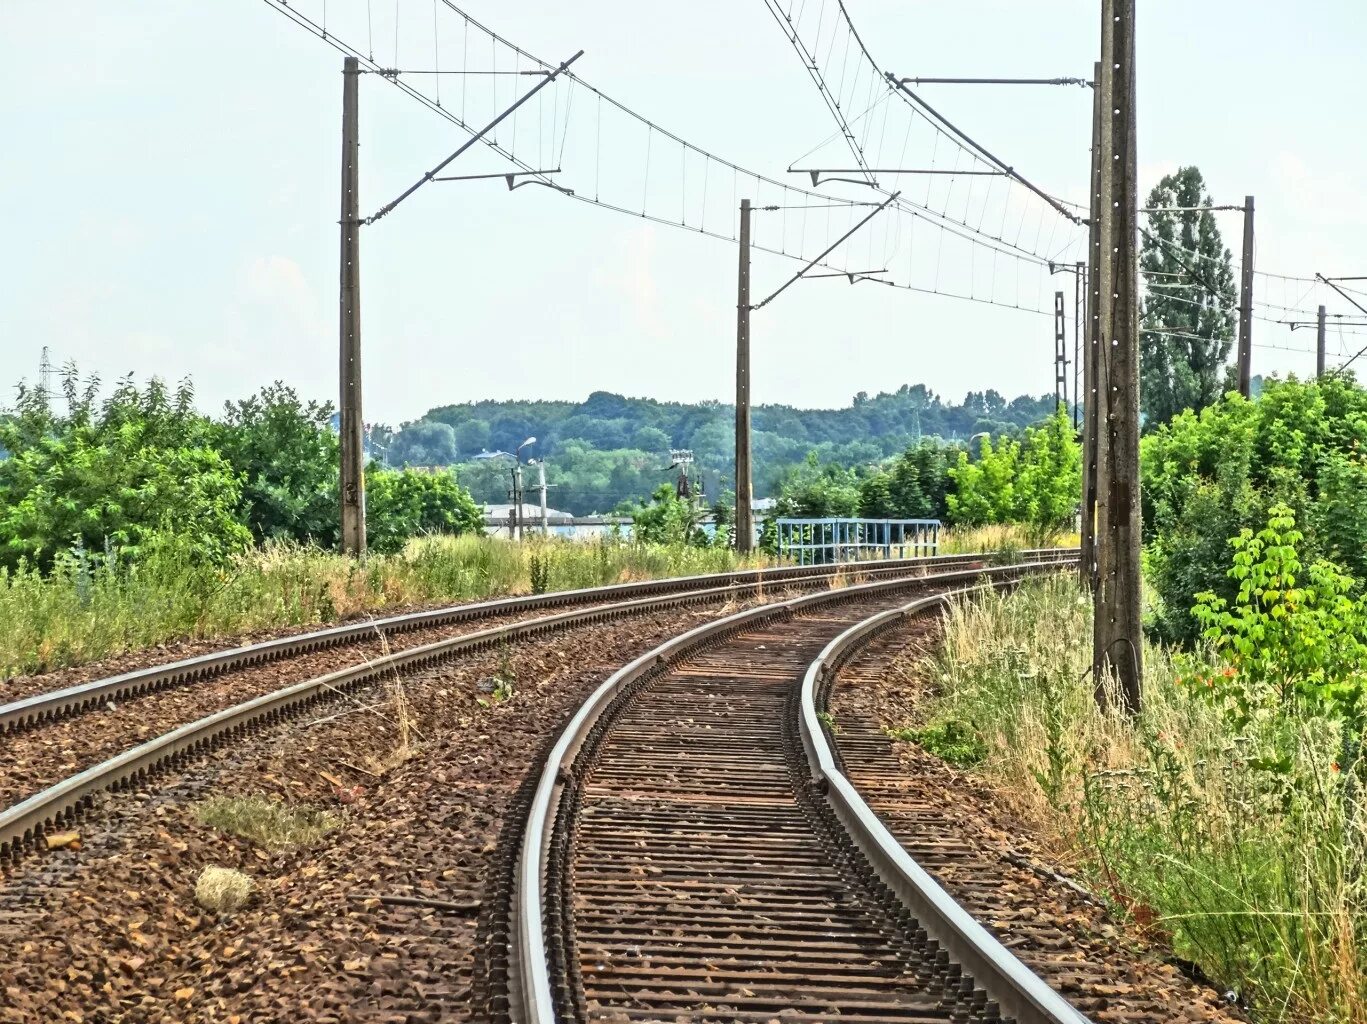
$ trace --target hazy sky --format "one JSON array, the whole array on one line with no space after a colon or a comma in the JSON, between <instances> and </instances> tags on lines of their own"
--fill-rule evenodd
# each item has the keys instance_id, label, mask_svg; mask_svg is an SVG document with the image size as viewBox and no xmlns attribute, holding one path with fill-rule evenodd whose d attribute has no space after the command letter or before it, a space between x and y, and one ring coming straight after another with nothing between
<instances>
[{"instance_id":1,"label":"hazy sky","mask_svg":"<svg viewBox=\"0 0 1367 1024\"><path fill-rule=\"evenodd\" d=\"M335 397L340 54L259 0L2 1L0 37L10 42L0 78L0 194L6 208L0 262L0 385L35 376L42 347L108 379L126 372L193 378L206 410L281 378L316 398ZM399 423L437 404L489 397L581 398L597 388L668 399L726 399L733 393L735 245L576 202L539 187L509 191L497 181L430 185L381 222L363 229L362 275L366 418ZM1367 273L1367 199L1361 190L1367 13L1350 1L1145 0L1139 23L1141 187L1184 162L1200 165L1219 203L1257 196L1258 268L1294 275ZM678 135L773 178L835 128L803 68L760 0L498 4L469 0L468 13L535 54L557 60L583 48L578 74ZM887 288L825 280L799 284L754 317L754 398L809 406L843 406L853 394L920 382L957 399L967 390L1052 391L1052 322L1046 317ZM848 1L851 14L878 62L902 75L1089 76L1097 45L1097 0ZM1056 194L1080 199L1085 188L1091 100L1086 90L924 87L922 93L984 144ZM362 203L367 212L391 198L466 136L376 76L361 79ZM400 65L431 67L431 5L404 0ZM1258 347L1254 372L1313 370L1313 354ZM1326 292L1263 280L1260 300L1312 309ZM1255 342L1313 349L1313 333L1257 322ZM793 271L786 260L756 257L755 291L769 291ZM449 173L499 172L508 165L484 149L465 156ZM633 174L640 147L608 142L607 159ZM333 18L364 17L365 0L330 0ZM569 123L573 144L583 143L592 122L578 109ZM1238 252L1240 216L1223 214L1226 242ZM372 0L372 17L393 20L394 0Z\"/></svg>"}]
</instances>

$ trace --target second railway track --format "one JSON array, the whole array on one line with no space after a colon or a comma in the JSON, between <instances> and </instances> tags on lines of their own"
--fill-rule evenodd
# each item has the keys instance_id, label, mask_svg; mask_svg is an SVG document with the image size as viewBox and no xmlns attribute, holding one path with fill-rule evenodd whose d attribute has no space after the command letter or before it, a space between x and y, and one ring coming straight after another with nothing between
<instances>
[{"instance_id":1,"label":"second railway track","mask_svg":"<svg viewBox=\"0 0 1367 1024\"><path fill-rule=\"evenodd\" d=\"M19 732L9 737L6 763L0 770L0 793L11 800L31 791L33 795L0 811L0 856L15 853L89 803L95 793L142 778L165 765L317 701L376 682L396 672L423 667L443 659L573 627L665 608L724 601L764 591L829 586L837 571L876 578L915 577L946 565L981 563L980 556L951 556L814 572L810 569L739 573L515 599L399 617L363 627L342 627L158 667L23 700L0 710L0 723ZM413 630L448 621L459 623L544 605L579 604L583 607L450 636L356 664L342 656L341 667L281 688L282 674L269 674L252 699L231 682L217 682L213 692L180 689L187 684L208 683L238 669L355 641L365 629ZM161 693L185 695L160 717L144 708L123 708L122 724L99 720L87 740L68 738L59 744L29 730L58 716L107 705L117 695L133 696ZM634 599L603 603L604 597L635 595ZM215 713L188 722L189 711L202 715L207 710ZM62 769L63 778L54 778L54 765Z\"/></svg>"}]
</instances>

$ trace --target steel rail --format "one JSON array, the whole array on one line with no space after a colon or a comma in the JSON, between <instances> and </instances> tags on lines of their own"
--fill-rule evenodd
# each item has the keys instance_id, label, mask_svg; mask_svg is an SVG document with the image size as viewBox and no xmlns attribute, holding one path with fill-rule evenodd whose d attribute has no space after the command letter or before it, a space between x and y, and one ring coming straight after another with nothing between
<instances>
[{"instance_id":1,"label":"steel rail","mask_svg":"<svg viewBox=\"0 0 1367 1024\"><path fill-rule=\"evenodd\" d=\"M720 586L594 606L449 637L294 684L185 725L68 778L0 812L0 859L16 856L48 828L56 825L89 804L96 793L136 782L165 765L180 761L254 725L274 721L315 702L383 680L402 670L424 668L459 655L483 650L508 642L580 626L668 608L699 604L756 592L767 586L789 586L828 581L831 573L802 576L790 572L777 581L761 573L753 573L760 578ZM927 560L906 560L896 571L914 573ZM920 574L897 577L896 582L916 582L934 577ZM603 588L599 593L619 588Z\"/></svg>"},{"instance_id":2,"label":"steel rail","mask_svg":"<svg viewBox=\"0 0 1367 1024\"><path fill-rule=\"evenodd\" d=\"M819 716L818 695L820 688L850 656L877 636L918 615L947 608L950 598L973 593L971 589L931 596L875 615L850 628L832 640L808 668L803 679L799 702L799 728L814 778L825 783L825 798L852 839L883 880L917 919L920 926L948 952L1000 1006L1004 1015L1024 1024L1090 1024L1089 1020L1024 964L950 896L938 882L901 846L843 773Z\"/></svg>"},{"instance_id":3,"label":"steel rail","mask_svg":"<svg viewBox=\"0 0 1367 1024\"><path fill-rule=\"evenodd\" d=\"M509 931L513 944L510 1001L521 1024L556 1024L557 1016L549 969L544 914L547 851L557 825L556 796L569 779L574 758L601 717L626 687L664 672L673 663L750 627L778 619L787 619L808 608L916 586L945 585L1002 577L1009 580L1042 567L1074 565L1076 554L1060 551L1061 558L1033 560L1026 564L937 574L852 586L840 590L800 596L785 601L735 613L680 634L617 670L589 696L564 728L549 753L532 798L516 870L513 912L516 918Z\"/></svg>"},{"instance_id":4,"label":"steel rail","mask_svg":"<svg viewBox=\"0 0 1367 1024\"><path fill-rule=\"evenodd\" d=\"M233 670L374 638L523 611L545 609L654 594L670 594L720 586L825 578L844 572L884 573L917 566L936 567L986 559L985 554L965 554L838 565L827 568L796 566L671 578L500 599L452 606L328 628L219 651L86 682L0 705L0 735L21 731L48 720L98 707L109 701L142 694L188 682L205 680ZM1025 552L1026 557L1046 557L1055 549L1038 549Z\"/></svg>"}]
</instances>

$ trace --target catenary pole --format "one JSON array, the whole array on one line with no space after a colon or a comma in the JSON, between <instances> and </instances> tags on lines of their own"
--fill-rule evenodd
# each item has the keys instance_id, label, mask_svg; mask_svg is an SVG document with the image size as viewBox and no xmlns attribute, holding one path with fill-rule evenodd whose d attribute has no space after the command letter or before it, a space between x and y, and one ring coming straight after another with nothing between
<instances>
[{"instance_id":1,"label":"catenary pole","mask_svg":"<svg viewBox=\"0 0 1367 1024\"><path fill-rule=\"evenodd\" d=\"M1247 399L1251 396L1251 377L1253 301L1254 259L1254 196L1246 196L1244 206L1244 222L1241 273L1241 288L1238 345L1238 381L1240 394Z\"/></svg>"},{"instance_id":2,"label":"catenary pole","mask_svg":"<svg viewBox=\"0 0 1367 1024\"><path fill-rule=\"evenodd\" d=\"M359 275L359 233L360 227L358 181L358 88L360 71L357 58L345 57L344 68L341 180L340 256L340 364L339 395L341 548L345 555L364 557L366 546L364 476Z\"/></svg>"},{"instance_id":3,"label":"catenary pole","mask_svg":"<svg viewBox=\"0 0 1367 1024\"><path fill-rule=\"evenodd\" d=\"M1056 412L1067 409L1067 380L1066 319L1065 312L1064 291L1055 291L1054 314L1055 339Z\"/></svg>"},{"instance_id":4,"label":"catenary pole","mask_svg":"<svg viewBox=\"0 0 1367 1024\"><path fill-rule=\"evenodd\" d=\"M740 208L737 325L735 459L736 482L735 545L738 552L749 553L753 546L752 477L751 466L750 351L750 313L751 201L743 198Z\"/></svg>"},{"instance_id":5,"label":"catenary pole","mask_svg":"<svg viewBox=\"0 0 1367 1024\"><path fill-rule=\"evenodd\" d=\"M1083 444L1080 573L1082 585L1090 589L1094 587L1096 572L1095 538L1099 444L1099 415L1104 406L1104 394L1098 386L1098 347L1100 226L1101 63L1094 64L1093 133L1091 150L1089 240L1086 274L1085 335L1083 355Z\"/></svg>"},{"instance_id":6,"label":"catenary pole","mask_svg":"<svg viewBox=\"0 0 1367 1024\"><path fill-rule=\"evenodd\" d=\"M1102 82L1103 86L1102 178L1103 182L1101 323L1099 380L1106 391L1105 430L1106 455L1105 472L1097 481L1101 512L1097 538L1101 568L1093 606L1097 678L1115 678L1124 710L1136 715L1140 709L1142 668L1140 549L1138 274L1137 250L1138 212L1135 47L1136 0L1103 0Z\"/></svg>"},{"instance_id":7,"label":"catenary pole","mask_svg":"<svg viewBox=\"0 0 1367 1024\"><path fill-rule=\"evenodd\" d=\"M1318 308L1317 323L1317 377L1323 377L1326 370L1326 306L1321 304Z\"/></svg>"}]
</instances>

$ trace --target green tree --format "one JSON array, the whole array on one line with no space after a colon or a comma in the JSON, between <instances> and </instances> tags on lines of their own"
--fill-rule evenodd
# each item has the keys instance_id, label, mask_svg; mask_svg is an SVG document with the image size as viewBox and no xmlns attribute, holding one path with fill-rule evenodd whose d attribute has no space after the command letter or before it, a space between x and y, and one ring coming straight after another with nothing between
<instances>
[{"instance_id":1,"label":"green tree","mask_svg":"<svg viewBox=\"0 0 1367 1024\"><path fill-rule=\"evenodd\" d=\"M833 463L821 463L815 453L810 453L805 461L793 469L782 485L775 507L776 516L785 517L814 518L853 517L858 515L861 495L855 472Z\"/></svg>"},{"instance_id":2,"label":"green tree","mask_svg":"<svg viewBox=\"0 0 1367 1024\"><path fill-rule=\"evenodd\" d=\"M998 438L995 443L991 437L983 438L978 461L971 461L967 451L960 451L948 474L953 482L953 491L947 497L948 515L953 524L972 527L1013 521L1017 510L1016 479L1019 471L1021 448L1020 443L1010 438Z\"/></svg>"},{"instance_id":3,"label":"green tree","mask_svg":"<svg viewBox=\"0 0 1367 1024\"><path fill-rule=\"evenodd\" d=\"M127 378L102 403L97 402L98 381L81 390L72 366L62 375L68 414L57 416L43 393L21 389L16 415L0 424L0 443L10 454L0 464L0 564L13 567L23 560L46 570L61 551L76 546L132 558L163 534L190 537L192 555L207 562L219 561L249 545L252 535L236 516L242 498L239 478L227 460L211 446L210 423L193 411L193 392L187 381L173 394L156 378L140 390Z\"/></svg>"},{"instance_id":4,"label":"green tree","mask_svg":"<svg viewBox=\"0 0 1367 1024\"><path fill-rule=\"evenodd\" d=\"M1148 196L1149 208L1189 208L1181 212L1148 213L1148 228L1142 237L1140 265L1145 281L1145 307L1141 325L1141 405L1150 427L1159 425L1186 409L1199 411L1220 398L1224 367L1234 338L1236 301L1230 251L1225 248L1213 213L1189 209L1213 205L1200 171L1194 165L1165 176Z\"/></svg>"},{"instance_id":5,"label":"green tree","mask_svg":"<svg viewBox=\"0 0 1367 1024\"><path fill-rule=\"evenodd\" d=\"M620 510L633 518L633 539L647 543L670 544L693 544L706 547L707 539L699 527L702 511L694 502L677 497L673 485L662 484L654 492L649 504L627 504Z\"/></svg>"},{"instance_id":6,"label":"green tree","mask_svg":"<svg viewBox=\"0 0 1367 1024\"><path fill-rule=\"evenodd\" d=\"M338 483L339 441L329 424L333 410L329 403L301 402L295 390L278 381L246 400L226 403L223 420L212 428L213 443L243 479L241 517L258 541L274 537L330 544L338 532Z\"/></svg>"},{"instance_id":7,"label":"green tree","mask_svg":"<svg viewBox=\"0 0 1367 1024\"><path fill-rule=\"evenodd\" d=\"M390 465L447 466L456 463L459 457L456 431L446 423L424 420L420 420L405 425L390 446L389 459Z\"/></svg>"},{"instance_id":8,"label":"green tree","mask_svg":"<svg viewBox=\"0 0 1367 1024\"><path fill-rule=\"evenodd\" d=\"M1072 523L1078 508L1081 484L1081 452L1067 412L1060 408L1046 423L1026 430L1022 446L1014 497L1015 501L1014 519L1028 525L1032 543L1040 545Z\"/></svg>"},{"instance_id":9,"label":"green tree","mask_svg":"<svg viewBox=\"0 0 1367 1024\"><path fill-rule=\"evenodd\" d=\"M644 426L634 432L631 438L631 445L634 449L645 452L665 454L671 446L670 437L665 431L653 426Z\"/></svg>"},{"instance_id":10,"label":"green tree","mask_svg":"<svg viewBox=\"0 0 1367 1024\"><path fill-rule=\"evenodd\" d=\"M483 512L451 472L426 473L412 470L385 470L372 463L366 469L367 547L378 553L392 553L402 549L405 543L414 536L433 534L457 535L483 530Z\"/></svg>"},{"instance_id":11,"label":"green tree","mask_svg":"<svg viewBox=\"0 0 1367 1024\"><path fill-rule=\"evenodd\" d=\"M454 428L455 447L459 456L467 459L486 451L490 442L491 433L489 423L480 419L474 419L463 422Z\"/></svg>"}]
</instances>

